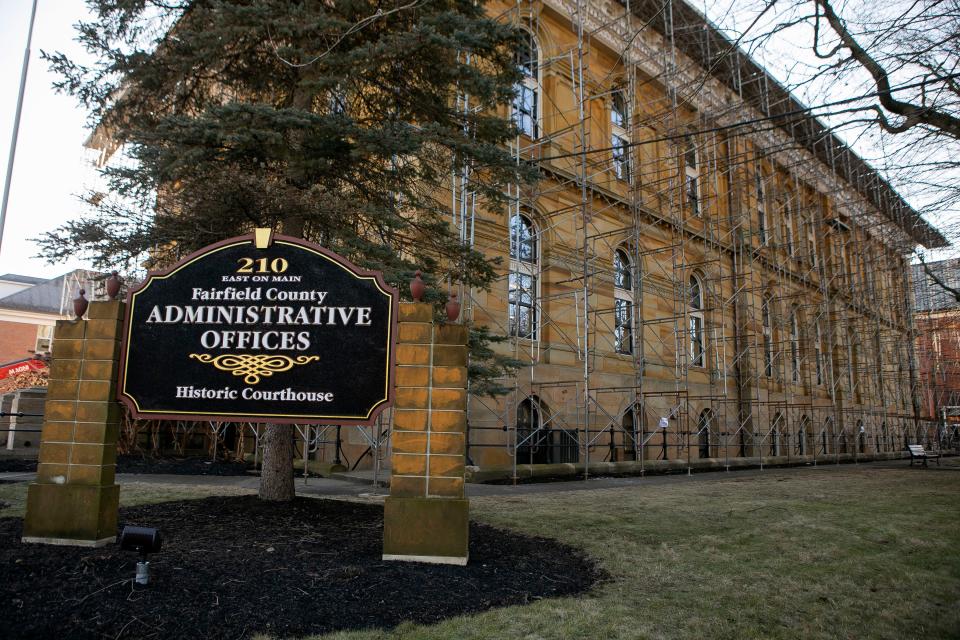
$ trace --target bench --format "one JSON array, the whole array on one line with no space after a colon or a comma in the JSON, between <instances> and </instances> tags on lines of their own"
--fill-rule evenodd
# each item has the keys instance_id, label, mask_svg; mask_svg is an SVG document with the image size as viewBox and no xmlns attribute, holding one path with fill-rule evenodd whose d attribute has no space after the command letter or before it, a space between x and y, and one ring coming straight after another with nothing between
<instances>
[{"instance_id":1,"label":"bench","mask_svg":"<svg viewBox=\"0 0 960 640\"><path fill-rule=\"evenodd\" d=\"M908 444L907 447L911 457L911 467L914 463L914 460L919 459L923 461L923 466L927 467L927 460L931 458L936 459L938 467L940 464L940 453L936 452L931 452L925 451L922 445L916 444Z\"/></svg>"}]
</instances>

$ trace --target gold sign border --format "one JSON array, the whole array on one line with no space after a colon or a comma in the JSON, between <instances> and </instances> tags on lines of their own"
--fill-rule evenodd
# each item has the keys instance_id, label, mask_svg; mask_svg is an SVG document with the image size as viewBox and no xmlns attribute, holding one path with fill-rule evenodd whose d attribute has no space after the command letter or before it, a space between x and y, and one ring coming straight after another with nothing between
<instances>
[{"instance_id":1,"label":"gold sign border","mask_svg":"<svg viewBox=\"0 0 960 640\"><path fill-rule=\"evenodd\" d=\"M145 410L141 408L136 398L127 392L127 370L129 366L129 345L133 331L132 318L137 296L146 291L154 281L166 279L195 262L227 249L244 244L255 245L255 233L247 235L226 239L203 248L189 255L168 269L150 273L140 285L129 290L126 303L125 326L121 348L121 362L117 394L118 400L124 403L135 417L178 419L190 419L198 416L221 421L261 421L306 424L355 424L371 426L379 413L392 403L394 394L394 370L399 292L383 282L381 273L360 269L346 259L324 248L304 240L280 235L273 236L273 244L283 244L310 252L345 271L355 279L371 281L388 299L387 350L384 396L372 405L365 416L354 415L266 413L181 411L177 410Z\"/></svg>"}]
</instances>

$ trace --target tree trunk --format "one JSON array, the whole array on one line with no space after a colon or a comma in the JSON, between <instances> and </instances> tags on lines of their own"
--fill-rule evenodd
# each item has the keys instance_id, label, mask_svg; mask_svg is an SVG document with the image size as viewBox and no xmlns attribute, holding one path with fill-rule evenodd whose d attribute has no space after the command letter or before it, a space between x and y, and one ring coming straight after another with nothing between
<instances>
[{"instance_id":1,"label":"tree trunk","mask_svg":"<svg viewBox=\"0 0 960 640\"><path fill-rule=\"evenodd\" d=\"M268 423L264 437L263 460L259 496L260 500L275 501L292 501L295 496L293 472L293 439L291 433L295 426ZM304 237L304 219L299 213L293 212L283 219L281 229L284 234L299 238ZM310 111L313 100L313 94L296 86L290 98L291 106L304 111ZM291 134L290 147L298 151L302 145L302 133L296 131ZM303 180L302 169L291 170L288 165L287 175L295 182ZM303 74L305 70L297 72Z\"/></svg>"},{"instance_id":2,"label":"tree trunk","mask_svg":"<svg viewBox=\"0 0 960 640\"><path fill-rule=\"evenodd\" d=\"M259 499L267 501L292 501L295 496L293 469L293 439L291 433L294 425L268 423L263 438L263 456L259 494Z\"/></svg>"}]
</instances>

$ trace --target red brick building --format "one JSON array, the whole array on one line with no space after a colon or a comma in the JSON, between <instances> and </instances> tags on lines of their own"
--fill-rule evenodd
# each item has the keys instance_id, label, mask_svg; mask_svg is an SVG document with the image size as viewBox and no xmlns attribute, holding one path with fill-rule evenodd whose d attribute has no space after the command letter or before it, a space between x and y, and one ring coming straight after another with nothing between
<instances>
[{"instance_id":1,"label":"red brick building","mask_svg":"<svg viewBox=\"0 0 960 640\"><path fill-rule=\"evenodd\" d=\"M100 276L95 271L75 270L58 277L47 279L11 274L0 276L0 365L49 352L54 326L57 320L70 317L72 313L72 300L77 296L80 289L86 289L88 299L95 299L98 287L102 287L96 279Z\"/></svg>"},{"instance_id":2,"label":"red brick building","mask_svg":"<svg viewBox=\"0 0 960 640\"><path fill-rule=\"evenodd\" d=\"M944 428L943 434L950 445L957 446L957 431L960 426L960 303L953 294L924 272L922 265L914 265L915 319L917 331L916 347L919 370L921 417L937 421ZM928 264L941 282L954 289L960 289L960 258Z\"/></svg>"}]
</instances>

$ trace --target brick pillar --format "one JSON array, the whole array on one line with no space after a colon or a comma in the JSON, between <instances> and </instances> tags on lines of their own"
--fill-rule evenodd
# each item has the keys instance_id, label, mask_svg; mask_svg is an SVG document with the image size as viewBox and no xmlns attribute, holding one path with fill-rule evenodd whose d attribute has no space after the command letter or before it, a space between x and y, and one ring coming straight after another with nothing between
<instances>
[{"instance_id":1,"label":"brick pillar","mask_svg":"<svg viewBox=\"0 0 960 640\"><path fill-rule=\"evenodd\" d=\"M41 438L37 479L29 487L23 541L82 546L102 546L116 540L119 487L115 482L116 444L119 430L120 408L116 400L116 381L124 304L119 301L90 303L88 320L59 321L55 330L44 423Z\"/></svg>"},{"instance_id":2,"label":"brick pillar","mask_svg":"<svg viewBox=\"0 0 960 640\"><path fill-rule=\"evenodd\" d=\"M438 325L433 322L431 305L423 303L400 303L400 320L396 358L396 389L392 443L390 496L385 501L383 559L465 565L468 557L468 501L464 496L467 354L468 328L463 325Z\"/></svg>"}]
</instances>

